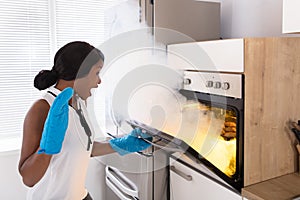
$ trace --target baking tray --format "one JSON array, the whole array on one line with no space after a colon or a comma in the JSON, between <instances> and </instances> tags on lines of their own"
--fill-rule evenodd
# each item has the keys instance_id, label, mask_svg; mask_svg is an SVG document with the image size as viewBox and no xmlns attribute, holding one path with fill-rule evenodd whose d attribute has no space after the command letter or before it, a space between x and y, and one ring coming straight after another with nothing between
<instances>
[{"instance_id":1,"label":"baking tray","mask_svg":"<svg viewBox=\"0 0 300 200\"><path fill-rule=\"evenodd\" d=\"M145 133L146 133L152 137L152 140L148 138L143 138L140 134L139 137L140 138L154 146L164 150L166 151L175 152L179 152L183 153L186 152L189 147L190 146L183 141L166 133L163 132L152 127L142 123L135 120L126 120L127 123L133 128L139 128Z\"/></svg>"}]
</instances>

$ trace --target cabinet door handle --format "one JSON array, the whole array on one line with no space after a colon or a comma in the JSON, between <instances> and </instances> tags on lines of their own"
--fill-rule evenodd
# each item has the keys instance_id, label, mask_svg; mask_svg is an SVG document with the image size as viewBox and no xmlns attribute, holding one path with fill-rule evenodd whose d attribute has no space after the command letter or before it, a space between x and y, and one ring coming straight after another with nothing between
<instances>
[{"instance_id":1,"label":"cabinet door handle","mask_svg":"<svg viewBox=\"0 0 300 200\"><path fill-rule=\"evenodd\" d=\"M175 166L171 165L170 168L170 170L177 174L183 178L188 181L192 181L192 176L190 175L188 175L181 171L175 168Z\"/></svg>"},{"instance_id":2,"label":"cabinet door handle","mask_svg":"<svg viewBox=\"0 0 300 200\"><path fill-rule=\"evenodd\" d=\"M117 169L109 166L106 166L106 176L109 180L112 183L121 191L126 194L133 197L138 197L138 189L136 185L123 174Z\"/></svg>"}]
</instances>

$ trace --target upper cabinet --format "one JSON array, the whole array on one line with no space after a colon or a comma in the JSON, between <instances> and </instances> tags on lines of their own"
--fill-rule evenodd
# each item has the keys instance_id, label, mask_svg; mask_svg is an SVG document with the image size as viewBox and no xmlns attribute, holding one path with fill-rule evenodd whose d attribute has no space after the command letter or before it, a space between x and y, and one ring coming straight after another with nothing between
<instances>
[{"instance_id":1,"label":"upper cabinet","mask_svg":"<svg viewBox=\"0 0 300 200\"><path fill-rule=\"evenodd\" d=\"M153 33L154 33L157 41L161 41L165 44L171 44L198 41L213 40L220 39L220 2L201 1L189 0L144 0L141 4L141 8L142 12L141 16L146 19L148 25L156 28Z\"/></svg>"},{"instance_id":2,"label":"upper cabinet","mask_svg":"<svg viewBox=\"0 0 300 200\"><path fill-rule=\"evenodd\" d=\"M168 63L169 65L178 69L191 70L212 71L227 72L244 73L244 39L226 39L224 40L205 41L199 42L184 43L168 45Z\"/></svg>"},{"instance_id":3,"label":"upper cabinet","mask_svg":"<svg viewBox=\"0 0 300 200\"><path fill-rule=\"evenodd\" d=\"M154 3L154 26L168 29L173 30L186 35L196 41L220 39L220 3L215 2L211 2L188 0L155 0ZM187 40L183 41L172 41L172 38L170 38L170 43L181 42L188 42Z\"/></svg>"},{"instance_id":4,"label":"upper cabinet","mask_svg":"<svg viewBox=\"0 0 300 200\"><path fill-rule=\"evenodd\" d=\"M283 0L283 5L282 30L283 33L300 33L300 14L299 10L300 6L300 1L298 0Z\"/></svg>"}]
</instances>

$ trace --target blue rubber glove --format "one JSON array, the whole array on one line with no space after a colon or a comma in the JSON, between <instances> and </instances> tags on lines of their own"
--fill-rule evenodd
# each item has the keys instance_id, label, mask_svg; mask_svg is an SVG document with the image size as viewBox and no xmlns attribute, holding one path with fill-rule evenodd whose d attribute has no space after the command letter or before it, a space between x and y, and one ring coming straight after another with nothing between
<instances>
[{"instance_id":1,"label":"blue rubber glove","mask_svg":"<svg viewBox=\"0 0 300 200\"><path fill-rule=\"evenodd\" d=\"M140 136L150 141L152 141L152 137L141 131L140 129L136 128L127 135L123 137L119 138L115 138L110 140L109 142L112 148L121 155L125 155L129 153L141 151L146 149L152 145L148 143L143 140L143 139L137 137Z\"/></svg>"},{"instance_id":2,"label":"blue rubber glove","mask_svg":"<svg viewBox=\"0 0 300 200\"><path fill-rule=\"evenodd\" d=\"M40 149L37 154L39 154L43 153L52 155L55 154L59 153L61 150L65 135L68 125L68 121L69 109L68 102L72 96L74 92L72 88L68 87L69 88L64 89L55 99L48 113L48 115L45 122L41 140L40 143Z\"/></svg>"}]
</instances>

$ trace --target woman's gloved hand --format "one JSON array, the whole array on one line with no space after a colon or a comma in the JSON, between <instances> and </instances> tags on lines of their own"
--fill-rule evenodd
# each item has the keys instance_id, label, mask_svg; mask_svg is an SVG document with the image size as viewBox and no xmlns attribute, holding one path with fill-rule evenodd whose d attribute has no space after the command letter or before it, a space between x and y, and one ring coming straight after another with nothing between
<instances>
[{"instance_id":1,"label":"woman's gloved hand","mask_svg":"<svg viewBox=\"0 0 300 200\"><path fill-rule=\"evenodd\" d=\"M141 151L146 149L152 145L148 143L143 140L144 139L138 138L140 137L144 138L150 141L152 141L152 137L147 134L142 132L139 128L137 128L133 130L127 135L123 137L111 139L109 142L112 148L121 155L125 155L129 153Z\"/></svg>"},{"instance_id":2,"label":"woman's gloved hand","mask_svg":"<svg viewBox=\"0 0 300 200\"><path fill-rule=\"evenodd\" d=\"M74 92L72 88L68 87L69 88L64 89L55 99L48 113L48 115L45 122L41 140L40 143L40 149L37 154L45 153L46 154L50 154L50 155L59 153L61 150L65 135L68 125L68 121L69 109L68 102L72 96Z\"/></svg>"}]
</instances>

